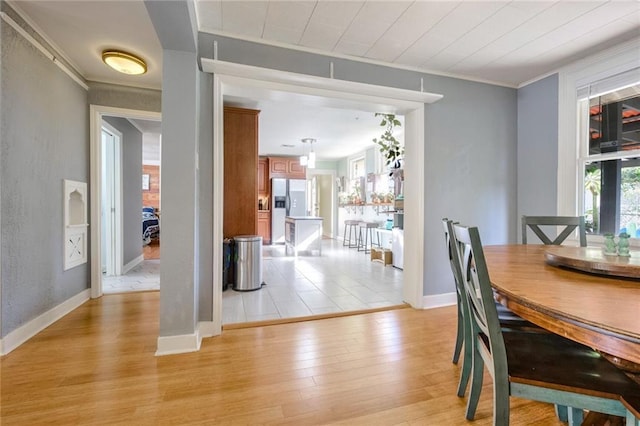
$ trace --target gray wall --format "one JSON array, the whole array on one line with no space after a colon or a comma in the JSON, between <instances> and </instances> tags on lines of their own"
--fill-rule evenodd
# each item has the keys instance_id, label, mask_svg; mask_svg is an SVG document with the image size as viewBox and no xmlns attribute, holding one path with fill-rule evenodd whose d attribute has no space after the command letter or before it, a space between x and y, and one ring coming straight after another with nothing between
<instances>
[{"instance_id":1,"label":"gray wall","mask_svg":"<svg viewBox=\"0 0 640 426\"><path fill-rule=\"evenodd\" d=\"M517 208L518 220L523 215L557 215L557 181L558 159L558 91L559 80L558 73L550 76L521 88L518 91L518 137L517 160L518 197ZM518 227L518 238L520 239L520 228Z\"/></svg>"},{"instance_id":2,"label":"gray wall","mask_svg":"<svg viewBox=\"0 0 640 426\"><path fill-rule=\"evenodd\" d=\"M199 266L198 271L199 307L199 321L211 321L212 313L213 287L212 289L213 275L212 255L213 247L213 171L212 165L213 161L213 99L211 95L213 91L213 76L208 73L199 73L199 144L198 148L199 154L199 199L198 240Z\"/></svg>"},{"instance_id":3,"label":"gray wall","mask_svg":"<svg viewBox=\"0 0 640 426\"><path fill-rule=\"evenodd\" d=\"M144 111L161 112L161 96L162 92L158 90L137 88L112 84L95 82L88 82L89 88L89 95L88 100L89 104L122 108Z\"/></svg>"},{"instance_id":4,"label":"gray wall","mask_svg":"<svg viewBox=\"0 0 640 426\"><path fill-rule=\"evenodd\" d=\"M0 93L2 108L0 127L0 179L2 183L0 223L1 242L2 328L0 335L4 337L15 329L81 292L89 287L89 262L63 272L63 178L87 182L89 177L88 121L87 92L8 25L3 23L1 31L1 54ZM3 11L11 12L3 1Z\"/></svg>"},{"instance_id":5,"label":"gray wall","mask_svg":"<svg viewBox=\"0 0 640 426\"><path fill-rule=\"evenodd\" d=\"M199 37L200 56L213 58L213 42L218 41L218 59L225 61L325 77L329 77L330 62L334 63L335 78L352 81L415 90L420 90L420 79L424 77L424 91L444 94L444 99L425 108L425 202L424 295L431 295L453 292L454 288L445 252L441 217L449 217L479 227L484 243L503 243L516 241L516 203L517 91L514 89L335 58L201 33Z\"/></svg>"},{"instance_id":6,"label":"gray wall","mask_svg":"<svg viewBox=\"0 0 640 426\"><path fill-rule=\"evenodd\" d=\"M516 90L457 80L440 78L436 84L438 93L444 93L444 98L436 103L427 106L425 110L425 130L426 136L425 159L425 294L436 294L454 291L450 267L447 261L441 219L446 217L468 225L478 226L484 244L515 242L516 214Z\"/></svg>"},{"instance_id":7,"label":"gray wall","mask_svg":"<svg viewBox=\"0 0 640 426\"><path fill-rule=\"evenodd\" d=\"M212 254L199 253L196 240L197 220L197 174L195 170L198 142L198 90L204 90L204 85L198 85L198 73L195 52L163 50L163 114L162 165L161 184L163 201L162 210L161 312L160 321L160 336L169 336L189 334L194 332L198 315L197 280L198 256L208 256L211 260ZM201 162L208 161L202 157Z\"/></svg>"},{"instance_id":8,"label":"gray wall","mask_svg":"<svg viewBox=\"0 0 640 426\"><path fill-rule=\"evenodd\" d=\"M126 119L117 117L103 117L103 119L122 133L122 171L123 203L122 207L123 219L122 239L123 245L123 264L125 265L142 255L142 238L141 221L142 199L142 133Z\"/></svg>"}]
</instances>

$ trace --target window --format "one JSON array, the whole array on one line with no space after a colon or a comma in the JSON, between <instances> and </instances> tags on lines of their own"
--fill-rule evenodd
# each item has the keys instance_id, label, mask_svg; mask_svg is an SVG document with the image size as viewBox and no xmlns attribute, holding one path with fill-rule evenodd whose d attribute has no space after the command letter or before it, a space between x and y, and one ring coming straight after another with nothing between
<instances>
[{"instance_id":1,"label":"window","mask_svg":"<svg viewBox=\"0 0 640 426\"><path fill-rule=\"evenodd\" d=\"M593 96L583 97L579 102L580 140L580 164L579 171L583 185L582 205L587 224L587 233L598 234L627 232L633 238L640 238L640 83Z\"/></svg>"}]
</instances>

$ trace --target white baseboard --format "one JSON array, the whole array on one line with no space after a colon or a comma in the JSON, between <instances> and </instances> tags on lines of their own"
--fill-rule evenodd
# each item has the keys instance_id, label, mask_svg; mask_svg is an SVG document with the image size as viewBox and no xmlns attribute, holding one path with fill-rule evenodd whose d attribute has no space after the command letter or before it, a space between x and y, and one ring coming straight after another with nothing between
<instances>
[{"instance_id":1,"label":"white baseboard","mask_svg":"<svg viewBox=\"0 0 640 426\"><path fill-rule=\"evenodd\" d=\"M168 336L159 336L157 340L157 349L155 355L160 356L193 352L198 351L200 347L201 338L199 338L198 333L195 332L191 334Z\"/></svg>"},{"instance_id":2,"label":"white baseboard","mask_svg":"<svg viewBox=\"0 0 640 426\"><path fill-rule=\"evenodd\" d=\"M213 321L202 321L198 323L198 329L197 331L201 339L202 338L212 337L219 334L221 333L217 332Z\"/></svg>"},{"instance_id":3,"label":"white baseboard","mask_svg":"<svg viewBox=\"0 0 640 426\"><path fill-rule=\"evenodd\" d=\"M6 355L21 345L41 331L81 305L90 299L90 289L86 289L81 292L16 329L5 336L0 342L0 355Z\"/></svg>"},{"instance_id":4,"label":"white baseboard","mask_svg":"<svg viewBox=\"0 0 640 426\"><path fill-rule=\"evenodd\" d=\"M124 265L122 269L121 274L124 275L132 269L143 262L144 260L144 256L142 253L140 256L134 259L125 265Z\"/></svg>"},{"instance_id":5,"label":"white baseboard","mask_svg":"<svg viewBox=\"0 0 640 426\"><path fill-rule=\"evenodd\" d=\"M197 324L195 333L186 335L166 336L162 336L158 337L158 344L155 356L161 356L199 351L203 337L212 337L217 335L213 321L201 321Z\"/></svg>"},{"instance_id":6,"label":"white baseboard","mask_svg":"<svg viewBox=\"0 0 640 426\"><path fill-rule=\"evenodd\" d=\"M429 309L441 307L454 305L457 303L457 299L456 292L450 292L452 293L447 293L435 295L429 295L423 296L423 309Z\"/></svg>"}]
</instances>

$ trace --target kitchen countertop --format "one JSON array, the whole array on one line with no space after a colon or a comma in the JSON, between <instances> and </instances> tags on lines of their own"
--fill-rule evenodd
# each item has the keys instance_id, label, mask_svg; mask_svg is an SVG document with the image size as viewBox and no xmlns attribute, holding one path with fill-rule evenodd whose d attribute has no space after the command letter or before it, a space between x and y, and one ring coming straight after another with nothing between
<instances>
[{"instance_id":1,"label":"kitchen countertop","mask_svg":"<svg viewBox=\"0 0 640 426\"><path fill-rule=\"evenodd\" d=\"M322 218L321 217L307 216L286 216L285 219L300 220L322 220Z\"/></svg>"}]
</instances>

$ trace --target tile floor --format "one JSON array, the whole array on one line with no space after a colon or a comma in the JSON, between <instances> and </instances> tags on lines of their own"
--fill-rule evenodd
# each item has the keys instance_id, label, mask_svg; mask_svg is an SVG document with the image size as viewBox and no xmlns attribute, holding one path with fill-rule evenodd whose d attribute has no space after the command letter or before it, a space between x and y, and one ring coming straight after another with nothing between
<instances>
[{"instance_id":1,"label":"tile floor","mask_svg":"<svg viewBox=\"0 0 640 426\"><path fill-rule=\"evenodd\" d=\"M391 266L369 260L371 255L341 246L343 242L336 240L323 240L322 256L300 256L296 258L284 255L284 246L264 246L263 251L263 279L266 285L259 290L247 292L240 292L229 289L223 292L223 324L227 324L296 317L390 306L403 303L402 296L402 271Z\"/></svg>"},{"instance_id":2,"label":"tile floor","mask_svg":"<svg viewBox=\"0 0 640 426\"><path fill-rule=\"evenodd\" d=\"M267 284L257 291L239 292L230 288L223 292L223 324L227 324L305 316L366 309L402 304L402 271L391 266L369 260L371 255L341 246L343 242L336 240L323 240L322 256L284 256L284 246L276 245L263 247L263 281ZM117 277L103 277L103 290L105 294L135 291L160 290L160 259L144 261L125 275Z\"/></svg>"},{"instance_id":3,"label":"tile floor","mask_svg":"<svg viewBox=\"0 0 640 426\"><path fill-rule=\"evenodd\" d=\"M152 259L150 260L145 260L140 264L130 270L126 275L116 276L103 276L103 283L102 285L104 294L117 293L136 291L160 290L160 259Z\"/></svg>"}]
</instances>

